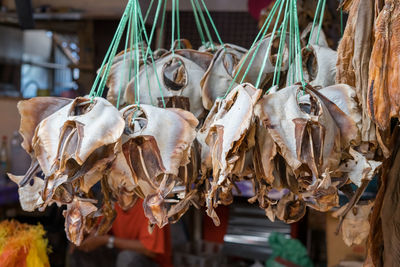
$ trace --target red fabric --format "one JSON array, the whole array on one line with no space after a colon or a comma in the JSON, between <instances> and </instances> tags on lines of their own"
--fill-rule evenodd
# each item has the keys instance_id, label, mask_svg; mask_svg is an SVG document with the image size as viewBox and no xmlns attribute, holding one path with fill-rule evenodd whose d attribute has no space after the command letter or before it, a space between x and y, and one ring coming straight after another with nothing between
<instances>
[{"instance_id":1,"label":"red fabric","mask_svg":"<svg viewBox=\"0 0 400 267\"><path fill-rule=\"evenodd\" d=\"M215 226L212 219L208 216L203 216L203 239L206 241L218 243L223 243L224 241L224 237L227 231L229 216L229 207L221 205L220 204L215 210L220 220L220 224L219 226Z\"/></svg>"},{"instance_id":2,"label":"red fabric","mask_svg":"<svg viewBox=\"0 0 400 267\"><path fill-rule=\"evenodd\" d=\"M160 229L156 226L155 226L151 235L148 230L149 220L144 216L143 204L143 200L139 199L135 205L129 210L125 212L117 205L116 206L117 216L112 227L112 232L115 237L134 240L139 240L145 248L157 254L156 261L161 267L168 267L172 266L171 255L171 241L170 230L168 225Z\"/></svg>"},{"instance_id":3,"label":"red fabric","mask_svg":"<svg viewBox=\"0 0 400 267\"><path fill-rule=\"evenodd\" d=\"M249 0L248 3L248 10L251 15L256 19L258 20L260 16L261 10L269 5L274 0Z\"/></svg>"}]
</instances>

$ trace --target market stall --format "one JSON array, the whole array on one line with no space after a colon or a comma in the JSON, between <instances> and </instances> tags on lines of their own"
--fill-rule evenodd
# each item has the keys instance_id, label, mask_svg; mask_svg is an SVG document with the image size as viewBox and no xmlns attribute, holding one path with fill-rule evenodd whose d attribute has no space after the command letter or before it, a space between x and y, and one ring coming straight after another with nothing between
<instances>
[{"instance_id":1,"label":"market stall","mask_svg":"<svg viewBox=\"0 0 400 267\"><path fill-rule=\"evenodd\" d=\"M397 14L400 3L394 0L347 0L343 1L311 0L241 1L167 0L150 1L128 0L107 8L102 4L65 10L56 5L48 6L32 1L16 1L16 13L5 10L4 27L11 37L0 46L12 52L1 55L0 91L9 98L5 117L19 127L19 133L13 133L10 149L5 136L0 151L1 175L0 218L42 223L62 243L55 254L66 261L54 264L45 257L49 251L45 238L39 254L44 266L260 266L399 266L397 209L398 175L398 130L399 104L397 97ZM22 27L40 27L42 31L9 29L13 22ZM9 229L16 221L3 221L4 228ZM39 240L44 234L38 225Z\"/></svg>"}]
</instances>

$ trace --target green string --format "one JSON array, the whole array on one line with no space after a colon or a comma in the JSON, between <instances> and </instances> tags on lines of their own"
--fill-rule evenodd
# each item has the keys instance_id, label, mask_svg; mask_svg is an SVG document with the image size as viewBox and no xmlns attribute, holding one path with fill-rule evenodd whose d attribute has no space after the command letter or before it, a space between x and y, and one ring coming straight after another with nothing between
<instances>
[{"instance_id":1,"label":"green string","mask_svg":"<svg viewBox=\"0 0 400 267\"><path fill-rule=\"evenodd\" d=\"M157 82L161 97L164 109L166 106L166 105L164 97L162 90L161 82L160 81L155 64L155 61L153 57L153 54L150 47L148 47L149 51L150 51L149 54L152 64L153 70L155 74ZM145 26L141 11L140 13L139 11L139 17L141 25L144 29L144 31L143 31L145 39L148 41L147 33L145 29ZM147 55L146 57L145 64L145 68L147 68ZM151 91L150 84L148 87L150 97L151 95L150 89ZM149 83L149 78L147 74L146 75L148 81ZM153 101L151 99L152 103L153 105Z\"/></svg>"},{"instance_id":2,"label":"green string","mask_svg":"<svg viewBox=\"0 0 400 267\"><path fill-rule=\"evenodd\" d=\"M343 35L344 31L343 16L343 9L342 4L343 0L341 0L340 3L340 28L341 38Z\"/></svg>"},{"instance_id":3,"label":"green string","mask_svg":"<svg viewBox=\"0 0 400 267\"><path fill-rule=\"evenodd\" d=\"M101 77L105 77L107 73L104 70L105 65L107 64L107 66L111 64L115 55L111 57L112 49L115 46L116 42L118 46L120 39L117 38L121 35L118 33L122 32L126 25L127 19L130 9L132 5L132 0L129 0L116 31L114 35L110 45L108 49L101 65L99 73L97 75L93 84L90 92L89 97L93 99L94 96L99 94L96 93L99 91L98 85Z\"/></svg>"},{"instance_id":4,"label":"green string","mask_svg":"<svg viewBox=\"0 0 400 267\"><path fill-rule=\"evenodd\" d=\"M154 2L154 0L151 0L151 1L148 7L144 20L146 22L150 13L152 7Z\"/></svg>"},{"instance_id":5,"label":"green string","mask_svg":"<svg viewBox=\"0 0 400 267\"><path fill-rule=\"evenodd\" d=\"M210 32L201 7L199 2L197 1L199 0L195 0L195 3L201 20L203 24L203 26L205 30L208 40L210 44L210 46L213 51L215 50L215 46Z\"/></svg>"},{"instance_id":6,"label":"green string","mask_svg":"<svg viewBox=\"0 0 400 267\"><path fill-rule=\"evenodd\" d=\"M153 24L150 35L148 42L148 48L146 52L146 58L147 58L149 53L151 49L150 48L152 42L156 27L158 19L162 4L161 0L159 0L158 3L155 16L153 23ZM144 20L144 24L146 21L146 17Z\"/></svg>"},{"instance_id":7,"label":"green string","mask_svg":"<svg viewBox=\"0 0 400 267\"><path fill-rule=\"evenodd\" d=\"M138 14L137 1L135 1L134 8L134 34L135 32L134 39L134 45L135 59L134 63L135 77L135 102L139 107L140 103L140 88L139 69L139 59L140 61L139 54L139 46L138 48L139 39L138 28L139 30L138 23Z\"/></svg>"},{"instance_id":8,"label":"green string","mask_svg":"<svg viewBox=\"0 0 400 267\"><path fill-rule=\"evenodd\" d=\"M205 11L213 28L218 40L219 40L220 44L223 45L225 44L223 43L218 31L212 18L203 0L201 0L202 3Z\"/></svg>"},{"instance_id":9,"label":"green string","mask_svg":"<svg viewBox=\"0 0 400 267\"><path fill-rule=\"evenodd\" d=\"M276 18L274 27L272 32L271 35L267 50L264 57L262 66L259 72L257 80L255 86L257 88L259 87L261 80L262 74L269 56L273 42L275 36L275 32L277 28L279 20L281 16L282 9L285 1L282 1L278 14Z\"/></svg>"},{"instance_id":10,"label":"green string","mask_svg":"<svg viewBox=\"0 0 400 267\"><path fill-rule=\"evenodd\" d=\"M311 41L314 31L314 30L317 20L319 20L318 30L317 35L316 43L317 45L319 44L319 40L320 32L322 27L322 23L323 21L325 8L326 4L326 0L318 0L318 2L316 10L314 16L312 27L310 31L310 34L307 46L308 48L311 43Z\"/></svg>"},{"instance_id":11,"label":"green string","mask_svg":"<svg viewBox=\"0 0 400 267\"><path fill-rule=\"evenodd\" d=\"M193 0L190 0L191 2L192 7L195 20L197 29L203 46L204 45L206 44L206 43L204 35L202 28L196 8L194 3Z\"/></svg>"},{"instance_id":12,"label":"green string","mask_svg":"<svg viewBox=\"0 0 400 267\"><path fill-rule=\"evenodd\" d=\"M164 0L164 2L162 16L160 29L159 40L162 40L163 35L164 31L165 18L166 14L166 10L167 0ZM161 1L163 0L158 0ZM158 46L157 48L159 48Z\"/></svg>"},{"instance_id":13,"label":"green string","mask_svg":"<svg viewBox=\"0 0 400 267\"><path fill-rule=\"evenodd\" d=\"M261 42L261 38L265 36L267 32L272 21L272 17L273 17L278 7L282 1L283 0L277 0L272 8L263 25L258 33L249 50L249 51L253 49L256 43L259 42L253 55L247 68L243 77L245 78L254 60L260 46ZM223 98L227 98L226 97L229 93L233 87L245 63L246 63L250 53L246 53L246 55L244 59L234 77L228 89ZM241 84L243 82L244 78L242 78Z\"/></svg>"},{"instance_id":14,"label":"green string","mask_svg":"<svg viewBox=\"0 0 400 267\"><path fill-rule=\"evenodd\" d=\"M289 64L289 68L292 68L292 61L296 59L292 58L294 57L294 43L292 40L294 36L294 31L293 26L294 28L293 16L290 16L289 23ZM288 73L290 75L289 79L289 83L290 85L293 84L294 80L294 72L292 71Z\"/></svg>"},{"instance_id":15,"label":"green string","mask_svg":"<svg viewBox=\"0 0 400 267\"><path fill-rule=\"evenodd\" d=\"M280 40L278 52L278 56L274 72L273 82L272 85L274 86L279 84L280 77L282 64L283 58L283 51L286 41L286 35L288 14L290 15L288 11L290 4L289 6L289 1L287 1L285 9L285 14L280 35Z\"/></svg>"},{"instance_id":16,"label":"green string","mask_svg":"<svg viewBox=\"0 0 400 267\"><path fill-rule=\"evenodd\" d=\"M104 91L105 85L109 75L113 60L115 56L123 33L128 19L128 16L124 14L123 19L123 23L122 27L118 30L117 31L117 37L111 51L110 58L108 64L107 64L105 72L100 82L100 84L97 92L97 96L102 96Z\"/></svg>"},{"instance_id":17,"label":"green string","mask_svg":"<svg viewBox=\"0 0 400 267\"><path fill-rule=\"evenodd\" d=\"M176 11L177 29L177 35L178 45L178 49L181 49L181 45L180 28L180 22L179 5L179 0L175 0L176 2L175 13Z\"/></svg>"},{"instance_id":18,"label":"green string","mask_svg":"<svg viewBox=\"0 0 400 267\"><path fill-rule=\"evenodd\" d=\"M172 26L171 41L171 45L172 55L174 58L174 50L175 50L174 46L175 30L175 0L172 0Z\"/></svg>"},{"instance_id":19,"label":"green string","mask_svg":"<svg viewBox=\"0 0 400 267\"><path fill-rule=\"evenodd\" d=\"M319 42L319 38L322 27L323 20L325 11L326 1L327 0L323 0L323 3L321 11L319 25L317 35L316 45L317 44L318 46Z\"/></svg>"},{"instance_id":20,"label":"green string","mask_svg":"<svg viewBox=\"0 0 400 267\"><path fill-rule=\"evenodd\" d=\"M300 37L299 28L297 12L297 0L292 0L293 4L293 11L292 15L294 16L294 26L295 30L296 48L297 46L296 53L296 58L298 58L298 67L300 74L300 78L303 89L303 94L305 91L305 86L306 84L304 80L304 76L302 66L301 48Z\"/></svg>"},{"instance_id":21,"label":"green string","mask_svg":"<svg viewBox=\"0 0 400 267\"><path fill-rule=\"evenodd\" d=\"M129 17L128 26L128 30L126 34L126 38L124 52L123 61L124 69L123 74L123 78L120 83L119 88L117 102L117 106L116 104L117 109L119 108L120 104L121 93L122 89L122 85L125 78L126 72L126 67L125 69L126 63L126 57L128 45L128 42L130 38L130 34L129 29L131 29L132 25L132 12L130 12ZM132 53L132 52L133 51L129 52ZM129 68L130 70L130 65Z\"/></svg>"}]
</instances>

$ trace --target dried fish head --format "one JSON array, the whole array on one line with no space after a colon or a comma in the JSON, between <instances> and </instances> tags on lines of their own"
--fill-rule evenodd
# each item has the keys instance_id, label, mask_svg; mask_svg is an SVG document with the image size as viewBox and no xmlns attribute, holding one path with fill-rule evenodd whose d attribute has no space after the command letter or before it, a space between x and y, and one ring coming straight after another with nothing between
<instances>
[{"instance_id":1,"label":"dried fish head","mask_svg":"<svg viewBox=\"0 0 400 267\"><path fill-rule=\"evenodd\" d=\"M237 46L225 44L225 45L217 50L213 57L213 59L206 72L202 78L200 82L202 89L202 95L203 105L205 109L210 110L218 97L223 97L225 94L227 89L230 87L233 80L233 72L242 57L247 51L246 49ZM234 83L232 86L236 87L238 83Z\"/></svg>"}]
</instances>

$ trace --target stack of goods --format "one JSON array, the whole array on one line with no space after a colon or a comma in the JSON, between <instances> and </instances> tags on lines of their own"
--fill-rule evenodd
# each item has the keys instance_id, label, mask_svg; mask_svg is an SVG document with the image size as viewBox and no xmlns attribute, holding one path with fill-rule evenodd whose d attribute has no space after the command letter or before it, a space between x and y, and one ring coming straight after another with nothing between
<instances>
[{"instance_id":1,"label":"stack of goods","mask_svg":"<svg viewBox=\"0 0 400 267\"><path fill-rule=\"evenodd\" d=\"M365 53L361 45L372 47L372 25L364 22L376 14L363 1L344 1L344 9L358 15L351 17L337 52L330 48L321 29L326 0L319 0L313 24L300 33L296 0L277 0L249 51L236 45L223 43L202 0L191 1L203 45L197 50L192 49L189 41L179 38L179 1L172 0L173 32L170 52L162 48L152 52L150 46L156 27L147 35L138 0L130 0L89 96L72 99L40 97L20 102L22 145L32 158L31 167L25 176L10 176L19 186L21 206L26 210L44 209L50 204L67 205L65 226L68 238L78 245L89 232L105 233L110 227L115 216L113 205L117 202L123 209L130 209L138 197L144 199L144 211L151 224L161 226L175 222L193 205L197 207L206 206L208 214L218 226L217 205L231 205L236 182L244 180L253 182L255 195L248 201L257 202L271 220L279 219L289 223L296 222L303 217L308 207L324 212L339 206L339 190L349 198L349 202L338 214L345 228L350 227L348 213L356 205L369 182L381 168L383 159L389 156L388 139L388 116L396 112L380 113L383 109L395 106L395 98L388 98L389 104L381 104L376 96L387 92L381 85L390 80L390 72L372 64L368 67L369 58L383 51L387 60L396 60L386 51L374 46L372 53ZM115 55L126 24L128 33L124 51ZM100 182L103 195L101 200L93 198L92 187ZM205 18L209 18L220 44L212 41ZM377 31L375 42L384 47L387 36ZM380 15L376 21L384 25L390 17L384 9L385 18ZM165 0L159 0L155 20L159 15ZM347 243L360 243L363 238L352 237ZM361 213L355 220L367 221L368 217ZM102 97L106 84L109 89L106 100ZM44 180L36 174L42 171Z\"/></svg>"},{"instance_id":2,"label":"stack of goods","mask_svg":"<svg viewBox=\"0 0 400 267\"><path fill-rule=\"evenodd\" d=\"M15 221L4 221L0 223L0 266L15 266L38 267L49 267L48 253L49 251L47 239L44 238L45 232L42 226L40 225L35 226L19 223Z\"/></svg>"}]
</instances>

